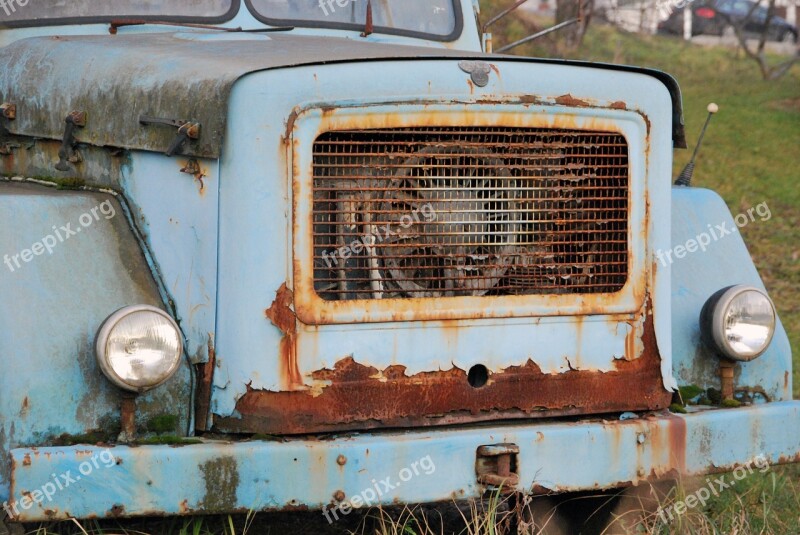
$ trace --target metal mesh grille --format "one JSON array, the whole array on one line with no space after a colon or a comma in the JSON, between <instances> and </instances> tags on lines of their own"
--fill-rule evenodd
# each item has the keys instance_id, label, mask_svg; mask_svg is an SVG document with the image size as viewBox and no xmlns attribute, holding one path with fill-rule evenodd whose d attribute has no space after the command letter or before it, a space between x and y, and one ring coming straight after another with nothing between
<instances>
[{"instance_id":1,"label":"metal mesh grille","mask_svg":"<svg viewBox=\"0 0 800 535\"><path fill-rule=\"evenodd\" d=\"M628 146L623 136L615 133L554 129L487 127L411 128L325 132L313 146L313 226L315 291L325 300L602 293L620 291L628 278Z\"/></svg>"}]
</instances>

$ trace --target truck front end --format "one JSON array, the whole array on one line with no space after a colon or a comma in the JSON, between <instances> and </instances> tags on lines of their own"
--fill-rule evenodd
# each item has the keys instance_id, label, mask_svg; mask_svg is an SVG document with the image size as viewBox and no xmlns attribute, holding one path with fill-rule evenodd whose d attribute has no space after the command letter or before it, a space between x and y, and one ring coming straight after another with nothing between
<instances>
[{"instance_id":1,"label":"truck front end","mask_svg":"<svg viewBox=\"0 0 800 535\"><path fill-rule=\"evenodd\" d=\"M707 190L671 186L672 148L685 146L679 88L669 75L644 69L481 54L471 1L426 3L426 19L416 24L410 10L375 7L373 28L325 3L326 16L270 11L269 3L252 0L214 21L228 30L117 25L111 36L103 13L88 26L34 24L20 12L0 57L0 100L8 111L0 120L0 254L8 254L0 279L3 370L0 381L0 501L13 521L313 509L335 516L361 506L476 498L493 489L541 494L616 488L674 476L730 470L758 458L772 464L794 462L800 453L800 404L793 402L789 342L739 235L716 240L700 254L664 257L713 227L737 225L720 198ZM719 390L721 398L680 415L669 411L679 385ZM697 321L705 304L709 322Z\"/></svg>"}]
</instances>

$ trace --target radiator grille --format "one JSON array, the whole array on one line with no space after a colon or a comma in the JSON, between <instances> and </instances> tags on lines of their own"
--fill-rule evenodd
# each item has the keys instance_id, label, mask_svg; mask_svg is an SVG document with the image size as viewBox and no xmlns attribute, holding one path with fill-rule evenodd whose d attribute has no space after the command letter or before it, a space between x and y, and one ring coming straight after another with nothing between
<instances>
[{"instance_id":1,"label":"radiator grille","mask_svg":"<svg viewBox=\"0 0 800 535\"><path fill-rule=\"evenodd\" d=\"M621 134L578 130L492 127L424 127L326 132L313 145L313 208L314 282L317 295L326 300L605 293L617 292L624 286L628 276L628 230L629 174L627 142Z\"/></svg>"}]
</instances>

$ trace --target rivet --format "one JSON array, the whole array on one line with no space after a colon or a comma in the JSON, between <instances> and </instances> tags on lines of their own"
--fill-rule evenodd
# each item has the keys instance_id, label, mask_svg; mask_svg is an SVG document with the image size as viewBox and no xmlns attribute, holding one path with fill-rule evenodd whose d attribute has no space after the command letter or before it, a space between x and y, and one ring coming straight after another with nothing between
<instances>
[{"instance_id":1,"label":"rivet","mask_svg":"<svg viewBox=\"0 0 800 535\"><path fill-rule=\"evenodd\" d=\"M343 455L339 455L337 458L337 464L341 465L339 466L344 466L347 462L347 458Z\"/></svg>"},{"instance_id":2,"label":"rivet","mask_svg":"<svg viewBox=\"0 0 800 535\"><path fill-rule=\"evenodd\" d=\"M341 490L337 490L333 495L334 500L338 502L342 502L344 501L346 497L345 493Z\"/></svg>"}]
</instances>

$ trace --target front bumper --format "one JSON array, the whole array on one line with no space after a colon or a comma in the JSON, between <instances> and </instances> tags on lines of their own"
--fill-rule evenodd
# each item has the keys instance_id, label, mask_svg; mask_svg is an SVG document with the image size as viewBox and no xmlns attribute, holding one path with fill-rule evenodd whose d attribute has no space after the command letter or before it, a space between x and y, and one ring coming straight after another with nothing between
<instances>
[{"instance_id":1,"label":"front bumper","mask_svg":"<svg viewBox=\"0 0 800 535\"><path fill-rule=\"evenodd\" d=\"M537 486L560 492L616 487L680 473L689 475L728 470L763 458L771 464L800 461L800 402L780 402L737 409L700 411L686 415L661 414L633 420L491 426L409 432L363 434L316 439L233 442L211 441L183 447L162 446L118 447L85 446L12 450L11 500L7 508L19 522L71 518L170 515L329 507L336 497L367 504L415 503L477 497L487 489L476 481L476 451L480 445L512 443L520 447L515 464L520 480L519 491Z\"/></svg>"}]
</instances>

